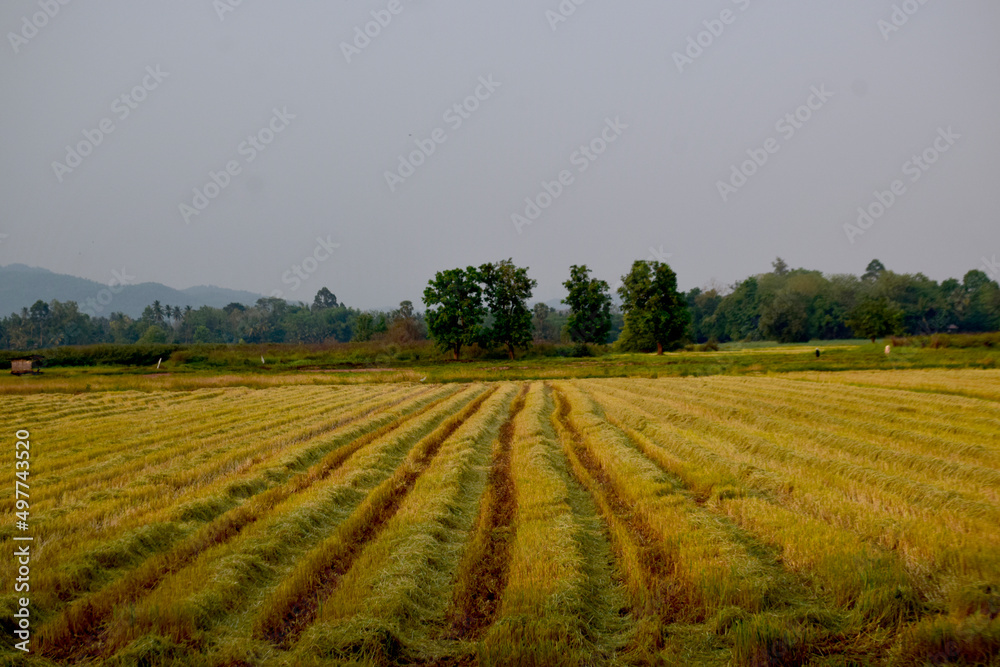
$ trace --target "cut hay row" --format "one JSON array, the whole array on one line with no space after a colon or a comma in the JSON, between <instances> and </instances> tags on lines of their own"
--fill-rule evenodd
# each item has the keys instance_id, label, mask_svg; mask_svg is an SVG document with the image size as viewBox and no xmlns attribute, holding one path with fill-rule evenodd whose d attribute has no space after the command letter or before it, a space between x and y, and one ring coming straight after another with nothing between
<instances>
[{"instance_id":1,"label":"cut hay row","mask_svg":"<svg viewBox=\"0 0 1000 667\"><path fill-rule=\"evenodd\" d=\"M63 420L80 410L89 411L97 410L103 413L108 407L123 412L141 412L152 408L157 409L161 406L171 407L176 405L189 404L199 401L222 396L226 389L219 388L195 392L156 393L127 390L112 392L85 392L70 394L50 394L0 395L0 400L20 410L22 409L46 423L51 423Z\"/></svg>"},{"instance_id":2,"label":"cut hay row","mask_svg":"<svg viewBox=\"0 0 1000 667\"><path fill-rule=\"evenodd\" d=\"M398 428L385 431L352 454L326 478L266 510L266 514L226 543L210 548L182 570L164 580L150 596L137 605L134 617L116 613L112 633L120 644L149 631L188 642L237 624L247 625L246 633L233 644L246 645L250 636L248 615L254 616L279 583L288 577L318 543L334 533L376 489L397 471L415 445L484 393L482 385L470 385L416 418L407 420Z\"/></svg>"},{"instance_id":3,"label":"cut hay row","mask_svg":"<svg viewBox=\"0 0 1000 667\"><path fill-rule=\"evenodd\" d=\"M192 533L198 524L183 524L191 535L171 550L143 561L139 568L127 574L112 585L71 605L52 623L42 628L42 641L56 652L77 644L72 635L89 634L96 642L98 625L111 610L153 588L160 581L183 568L207 551L216 550L265 517L275 517L277 511L293 511L316 496L309 490L341 470L346 461L362 448L385 439L399 429L409 432L406 426L413 419L430 419L431 423L444 418L467 398L471 389L456 395L454 388L443 388L408 403L403 403L394 411L360 423L347 425L329 438L305 451L292 451L274 468L259 471L256 483L242 484L228 479L229 489L220 489L222 500L241 499L230 492L233 488L249 489L241 496L248 499ZM373 462L363 458L359 463L362 467ZM177 524L165 524L165 529L178 528ZM291 498L301 501L289 506ZM306 471L302 466L312 464Z\"/></svg>"},{"instance_id":4,"label":"cut hay row","mask_svg":"<svg viewBox=\"0 0 1000 667\"><path fill-rule=\"evenodd\" d=\"M52 432L47 432L45 424L41 426L46 449L52 454L41 462L44 469L52 473L59 473L67 468L77 475L104 464L106 460L124 452L135 456L145 448L155 448L163 442L185 437L195 429L207 435L233 421L233 416L243 409L259 410L274 403L278 395L271 396L241 388L186 404L177 404L157 410L141 419L129 413L120 414L113 406L108 406L92 419L75 419L64 424L54 424ZM310 402L318 402L323 399L317 394ZM78 428L81 423L87 423L87 429ZM329 398L335 401L339 398L334 393Z\"/></svg>"},{"instance_id":5,"label":"cut hay row","mask_svg":"<svg viewBox=\"0 0 1000 667\"><path fill-rule=\"evenodd\" d=\"M665 476L648 456L639 442L601 418L601 409L574 385L557 382L558 419L577 432L573 438L585 441L591 463L582 463L601 480L597 486L608 496L619 497L613 510L634 525L641 521L648 525L634 545L640 555L637 564L653 576L638 590L629 589L638 626L629 653L643 662L656 653L682 662L691 637L707 629L719 638L704 650L717 661L727 654L738 664L751 663L783 646L790 662L802 661L809 655L832 654L850 655L852 650L843 633L847 615L821 587L808 586L782 564L752 531L740 530L719 512L699 506L680 478ZM618 565L625 573L626 585L635 565L626 557ZM667 623L676 629L674 638L663 638L658 629Z\"/></svg>"},{"instance_id":6,"label":"cut hay row","mask_svg":"<svg viewBox=\"0 0 1000 667\"><path fill-rule=\"evenodd\" d=\"M790 391L777 392L739 387L714 386L711 395L721 401L739 405L744 409L751 407L758 408L758 416L749 415L751 419L771 419L778 417L838 434L863 437L866 441L904 453L985 468L1000 469L1000 449L995 446L995 429L991 430L987 427L974 429L955 426L948 428L923 428L919 431L894 425L876 409L865 410L863 405L853 414L838 407L832 407L813 397L799 397ZM873 459L882 456L873 452Z\"/></svg>"},{"instance_id":7,"label":"cut hay row","mask_svg":"<svg viewBox=\"0 0 1000 667\"><path fill-rule=\"evenodd\" d=\"M993 435L1000 426L1000 411L993 404L957 396L934 396L889 390L878 390L844 386L823 387L807 383L775 379L719 377L675 386L671 381L664 382L659 389L676 386L681 395L696 394L708 396L713 394L742 396L749 399L771 400L780 402L782 410L799 408L858 422L858 426L875 425L884 432L919 443L923 442L931 446L957 447L958 451L970 444L980 445L984 448L995 448ZM654 384L640 379L634 387L650 387Z\"/></svg>"},{"instance_id":8,"label":"cut hay row","mask_svg":"<svg viewBox=\"0 0 1000 667\"><path fill-rule=\"evenodd\" d=\"M176 413L164 412L137 423L128 415L106 419L116 430L109 441L103 439L89 442L92 433L88 428L85 432L75 431L70 438L47 443L50 447L71 453L72 457L53 457L50 472L62 474L64 467L73 466L67 477L87 475L91 471L105 469L111 465L128 462L158 451L166 443L174 444L190 441L193 431L205 438L219 438L228 435L240 437L249 432L250 421L257 424L289 423L289 408L293 406L305 416L321 415L323 410L348 405L357 400L371 400L377 398L376 393L335 392L327 394L323 392L298 393L278 392L272 395L257 391L247 393L239 391L233 395L202 402ZM89 458L77 459L82 454L90 454ZM248 415L254 415L254 420L247 420Z\"/></svg>"},{"instance_id":9,"label":"cut hay row","mask_svg":"<svg viewBox=\"0 0 1000 667\"><path fill-rule=\"evenodd\" d=\"M635 415L635 404L600 392L588 383L585 391L596 398L607 420L621 428L641 453L667 473L680 477L704 503L711 516L725 515L733 519L749 540L772 546L780 553L782 567L803 576L813 592L803 591L800 598L814 598L823 610L808 607L783 611L773 609L762 615L769 630L761 635L791 645L820 647L824 650L851 655L850 634L864 635L869 646L886 649L897 626L917 617L925 608L918 592L914 590L904 566L892 556L867 543L852 532L789 509L776 500L768 500L770 492L761 497L753 482L762 478L740 476L747 468L720 466L720 457L689 458L678 434L665 434L650 426L648 414ZM762 628L763 621L738 614L743 630L734 627L734 655L745 656L760 651L745 644L753 638L742 631L749 627ZM718 589L726 580L713 573L702 584L712 601L724 596ZM724 608L716 611L715 623L725 623L731 612ZM759 598L773 602L783 589L778 587ZM783 577L788 587L788 575L774 574L766 579L773 585ZM746 610L746 601L732 606ZM740 586L740 580L731 580L729 585Z\"/></svg>"},{"instance_id":10,"label":"cut hay row","mask_svg":"<svg viewBox=\"0 0 1000 667\"><path fill-rule=\"evenodd\" d=\"M227 476L186 496L164 499L161 509L120 525L121 530L109 536L88 535L86 540L72 541L64 538L43 552L41 556L57 556L66 566L39 582L43 591L51 592L66 600L74 591L87 590L85 571L114 569L113 560L128 561L128 553L142 551L138 546L130 546L129 530L139 542L149 533L155 534L160 526L158 546L162 549L169 545L162 532L171 529L179 535L194 529L200 523L209 522L245 501L269 490L270 495L265 495L265 505L313 482L317 475L326 475L333 460L340 461L372 438L403 423L399 420L412 417L442 401L454 391L446 389L427 396L423 392L396 400L389 404L361 405L359 411L344 412L333 429L292 440L272 440L263 447L253 444L260 462L239 475ZM306 474L294 477L294 486L281 487L292 475L303 471L332 450L330 454ZM74 563L74 553L84 553L79 564Z\"/></svg>"},{"instance_id":11,"label":"cut hay row","mask_svg":"<svg viewBox=\"0 0 1000 667\"><path fill-rule=\"evenodd\" d=\"M955 514L971 530L978 528L993 533L1000 533L991 517L998 509L990 503L973 500L930 484L913 480L911 475L885 474L868 465L855 463L840 456L832 456L815 437L809 437L808 431L801 437L786 437L780 432L753 428L732 418L732 411L711 404L694 402L680 398L652 398L637 395L631 390L624 390L629 399L652 414L660 414L665 410L685 415L689 428L721 455L734 462L760 468L773 476L786 480L823 476L825 484L840 491L846 507L865 507L866 511L892 515L896 518L905 519L922 510L926 518L933 519L943 512Z\"/></svg>"},{"instance_id":12,"label":"cut hay row","mask_svg":"<svg viewBox=\"0 0 1000 667\"><path fill-rule=\"evenodd\" d=\"M26 664L365 665L592 665L994 664L1000 655L1000 403L969 396L958 377L938 379L949 391L747 375L740 377L526 381L515 383L199 389L190 393L95 393L0 397L32 414L32 653ZM9 621L18 602L9 589L0 594ZM14 579L16 561L0 559L0 578ZM0 541L13 550L14 527L0 525ZM15 658L8 644L0 659Z\"/></svg>"},{"instance_id":13,"label":"cut hay row","mask_svg":"<svg viewBox=\"0 0 1000 667\"><path fill-rule=\"evenodd\" d=\"M687 519L684 499L673 484L633 451L604 421L595 417L587 400L575 388L564 383L554 383L556 410L554 422L575 475L595 499L608 527L617 562L617 570L625 585L635 626L628 648L629 654L639 661L650 660L666 648L660 628L665 625L701 623L718 608L752 603L766 592L754 589L754 583L763 584L763 579L752 577L738 583L733 578L734 570L721 550L696 554L693 540L682 546L682 534L694 527ZM718 579L722 584L715 587L720 596L709 599L701 582Z\"/></svg>"},{"instance_id":14,"label":"cut hay row","mask_svg":"<svg viewBox=\"0 0 1000 667\"><path fill-rule=\"evenodd\" d=\"M143 515L168 503L177 502L189 492L226 476L237 476L247 469L277 454L286 447L320 435L385 403L380 396L363 401L351 401L329 405L322 401L302 407L297 417L291 415L292 410L282 410L254 425L236 419L224 432L201 439L189 433L177 440L164 440L159 447L138 453L118 456L86 474L63 479L38 499L37 506L42 511L48 503L64 509L76 506L88 508L76 515L90 530L102 533L115 530L122 521L139 522Z\"/></svg>"},{"instance_id":15,"label":"cut hay row","mask_svg":"<svg viewBox=\"0 0 1000 667\"><path fill-rule=\"evenodd\" d=\"M497 617L477 646L477 657L480 665L544 664L569 666L610 660L621 647L627 624L617 613L625 602L612 581L612 553L594 503L571 475L551 418L555 408L549 388L534 382L525 397L523 410L514 417L510 468L517 505L514 528L509 534L509 561L505 586L499 594ZM482 543L470 542L466 552L472 561L484 557L475 552ZM463 630L466 617L452 617L452 629ZM457 588L453 607L463 608L465 596ZM481 597L493 591L480 591Z\"/></svg>"},{"instance_id":16,"label":"cut hay row","mask_svg":"<svg viewBox=\"0 0 1000 667\"><path fill-rule=\"evenodd\" d=\"M237 404L199 415L204 421L202 427L196 430L186 423L169 428L161 433L153 432L134 438L127 435L111 440L106 450L98 443L90 464L75 466L65 463L70 469L61 475L63 468L47 469L43 458L37 474L47 474L54 481L40 490L34 505L40 509L45 502L73 503L75 492L96 487L106 494L109 488L121 487L140 477L148 477L172 466L182 466L198 456L214 458L221 452L239 448L244 438L253 438L282 429L293 430L301 427L301 419L320 421L329 420L330 402L320 394L309 397L302 407L302 416L298 418L288 412L277 410L262 413L259 419L249 422ZM261 406L275 408L274 401L261 398ZM86 431L77 434L78 442L86 439ZM349 398L343 402L334 401L335 408L349 403ZM126 420L121 427L127 431L128 424ZM55 444L64 447L69 444ZM250 408L259 409L251 404Z\"/></svg>"},{"instance_id":17,"label":"cut hay row","mask_svg":"<svg viewBox=\"0 0 1000 667\"><path fill-rule=\"evenodd\" d=\"M298 426L272 430L262 430L234 445L234 454L209 459L200 465L189 466L189 479L198 479L197 488L169 487L162 484L150 484L140 477L118 492L101 491L90 494L91 502L72 501L70 496L62 496L56 510L45 509L45 503L40 501L36 510L43 519L36 526L36 535L52 547L40 550L39 557L44 561L50 554L64 560L88 543L102 545L117 538L120 533L175 518L160 516L166 508L180 505L179 520L185 521L211 510L211 501L206 505L205 491L219 479L230 488L231 501L248 494L240 489L238 482L243 475L275 458L305 445L308 441L342 425L369 415L376 410L391 407L375 396L374 400L355 404L355 409L330 416L320 409L316 418Z\"/></svg>"},{"instance_id":18,"label":"cut hay row","mask_svg":"<svg viewBox=\"0 0 1000 667\"><path fill-rule=\"evenodd\" d=\"M292 664L321 660L348 660L370 654L379 662L411 663L437 653L436 632L446 620L446 611L464 545L468 542L478 504L489 476L496 478L497 465L489 466L491 451L495 455L503 452L501 429L520 408L515 402L517 386L504 384L447 438L436 455L377 535L364 545L354 561L337 582L330 596L320 600L316 622L305 631L294 649Z\"/></svg>"},{"instance_id":19,"label":"cut hay row","mask_svg":"<svg viewBox=\"0 0 1000 667\"><path fill-rule=\"evenodd\" d=\"M902 475L904 479L928 485L930 495L944 496L948 501L966 501L978 508L977 513L992 514L1000 481L1000 469L955 460L955 455L944 458L935 454L945 448L942 442L907 447L899 436L893 438L891 433L881 432L877 425L869 421L849 421L829 416L819 410L808 411L794 407L794 400L759 399L715 389L710 392L691 391L670 397L645 385L637 383L627 387L630 392L660 401L669 409L687 414L694 413L711 419L737 423L737 427L765 433L777 444L793 447L797 451L833 461L869 468L889 477ZM968 446L950 440L948 452Z\"/></svg>"},{"instance_id":20,"label":"cut hay row","mask_svg":"<svg viewBox=\"0 0 1000 667\"><path fill-rule=\"evenodd\" d=\"M988 369L935 369L931 370L845 371L831 373L803 372L788 373L786 378L812 382L825 385L836 384L846 384L867 387L879 387L937 394L948 394L971 397L1000 402L1000 370Z\"/></svg>"},{"instance_id":21,"label":"cut hay row","mask_svg":"<svg viewBox=\"0 0 1000 667\"><path fill-rule=\"evenodd\" d=\"M257 390L266 390L292 386L310 387L331 386L371 386L417 382L425 375L412 369L404 368L388 372L374 370L358 369L347 372L317 373L300 370L259 373L235 372L221 375L199 373L155 374L147 376L112 373L87 377L54 375L34 381L19 382L14 378L0 378L0 400L16 396L39 394L53 396L86 392L134 392L163 394L235 387L245 387ZM465 381L475 381L474 377Z\"/></svg>"},{"instance_id":22,"label":"cut hay row","mask_svg":"<svg viewBox=\"0 0 1000 667\"><path fill-rule=\"evenodd\" d=\"M927 434L932 437L939 435L956 435L961 437L981 438L995 432L1000 423L1000 406L993 402L963 396L909 391L885 388L812 383L779 378L730 378L714 377L713 386L738 388L745 391L781 394L789 398L835 410L843 416L854 416L867 420L873 420L906 432Z\"/></svg>"},{"instance_id":23,"label":"cut hay row","mask_svg":"<svg viewBox=\"0 0 1000 667\"><path fill-rule=\"evenodd\" d=\"M480 502L474 530L462 558L448 616L453 636L460 639L478 638L493 621L506 584L510 545L514 536L513 527L517 510L517 499L511 468L515 422L525 404L525 396L530 385L524 385L514 401L508 418L501 427L498 439L494 445L487 487Z\"/></svg>"},{"instance_id":24,"label":"cut hay row","mask_svg":"<svg viewBox=\"0 0 1000 667\"><path fill-rule=\"evenodd\" d=\"M821 413L833 415L845 420L857 420L864 424L871 424L916 441L934 442L938 439L963 443L973 442L987 446L994 445L992 435L1000 425L1000 406L990 402L958 396L936 395L850 386L826 385L778 379L773 381L756 378L712 378L713 381L686 388L695 391L709 390L724 393L742 394L746 397L788 401L785 406L791 408L814 408Z\"/></svg>"},{"instance_id":25,"label":"cut hay row","mask_svg":"<svg viewBox=\"0 0 1000 667\"><path fill-rule=\"evenodd\" d=\"M161 395L141 392L125 391L111 394L101 392L74 394L38 394L19 396L0 396L0 401L12 414L16 414L27 423L35 424L51 432L58 432L62 426L80 422L82 416L99 419L110 414L121 415L129 414L138 415L149 411L170 410L183 405L191 406L204 398L196 393ZM206 391L204 396L214 398L223 394L221 390Z\"/></svg>"},{"instance_id":26,"label":"cut hay row","mask_svg":"<svg viewBox=\"0 0 1000 667\"><path fill-rule=\"evenodd\" d=\"M669 453L659 462L680 476L691 475L691 483L703 485L702 493L714 495L720 506L743 527L785 551L787 564L820 580L827 589L836 593L840 605L852 608L864 622L899 622L917 617L934 607L948 609L961 617L976 609L977 601L997 584L982 584L998 580L998 551L995 527L987 533L964 526L974 519L945 512L919 518L902 516L898 503L889 509L874 505L869 494L850 494L850 487L839 488L823 468L798 467L791 476L776 463L761 469L762 459L735 455L731 446L675 427L639 407L637 397L615 398L613 389L604 394L591 382L586 389L597 395L609 418L629 427ZM685 464L690 454L705 444L709 455L698 458L695 471ZM888 520L883 512L891 510L900 515Z\"/></svg>"},{"instance_id":27,"label":"cut hay row","mask_svg":"<svg viewBox=\"0 0 1000 667\"><path fill-rule=\"evenodd\" d=\"M371 492L350 517L338 526L337 530L309 553L296 567L292 575L282 582L262 607L260 614L254 624L254 635L280 645L290 645L317 615L320 600L327 598L339 580L349 569L365 544L379 533L387 521L391 519L420 476L429 466L445 443L495 392L495 387L483 393L413 446L407 458L392 475Z\"/></svg>"}]
</instances>

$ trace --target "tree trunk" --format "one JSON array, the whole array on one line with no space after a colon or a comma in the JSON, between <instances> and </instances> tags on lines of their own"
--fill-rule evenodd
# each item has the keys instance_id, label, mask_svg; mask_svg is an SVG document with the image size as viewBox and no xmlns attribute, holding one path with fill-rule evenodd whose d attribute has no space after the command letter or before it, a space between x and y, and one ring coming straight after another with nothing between
<instances>
[{"instance_id":1,"label":"tree trunk","mask_svg":"<svg viewBox=\"0 0 1000 667\"><path fill-rule=\"evenodd\" d=\"M513 346L511 344L507 344L507 349L509 357L509 358L512 362L515 358L515 354Z\"/></svg>"},{"instance_id":2,"label":"tree trunk","mask_svg":"<svg viewBox=\"0 0 1000 667\"><path fill-rule=\"evenodd\" d=\"M657 355L662 357L663 353L663 345L662 343L658 341L657 344Z\"/></svg>"},{"instance_id":3,"label":"tree trunk","mask_svg":"<svg viewBox=\"0 0 1000 667\"><path fill-rule=\"evenodd\" d=\"M455 345L453 352L454 356L454 360L458 361L460 358L460 349L461 345L459 344L460 345Z\"/></svg>"}]
</instances>

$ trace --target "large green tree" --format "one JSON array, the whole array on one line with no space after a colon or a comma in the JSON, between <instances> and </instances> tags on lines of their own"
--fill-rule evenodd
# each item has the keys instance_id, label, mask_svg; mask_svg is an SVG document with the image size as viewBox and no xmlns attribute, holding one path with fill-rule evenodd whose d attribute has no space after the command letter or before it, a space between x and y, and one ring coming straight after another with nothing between
<instances>
[{"instance_id":1,"label":"large green tree","mask_svg":"<svg viewBox=\"0 0 1000 667\"><path fill-rule=\"evenodd\" d=\"M532 312L527 308L527 303L537 282L529 278L526 267L516 267L510 258L499 262L484 264L479 267L479 277L483 287L483 295L493 321L486 337L491 344L503 346L507 351L510 359L515 359L515 348L528 346L532 340Z\"/></svg>"},{"instance_id":2,"label":"large green tree","mask_svg":"<svg viewBox=\"0 0 1000 667\"><path fill-rule=\"evenodd\" d=\"M611 329L611 300L609 284L605 281L590 277L590 269L585 265L572 265L570 269L570 279L563 283L569 294L562 302L570 307L570 314L567 326L572 341L586 345L587 343L605 344Z\"/></svg>"},{"instance_id":3,"label":"large green tree","mask_svg":"<svg viewBox=\"0 0 1000 667\"><path fill-rule=\"evenodd\" d=\"M871 339L874 344L876 338L903 332L903 325L904 313L898 304L886 298L867 298L859 303L850 313L847 322L857 336Z\"/></svg>"},{"instance_id":4,"label":"large green tree","mask_svg":"<svg viewBox=\"0 0 1000 667\"><path fill-rule=\"evenodd\" d=\"M655 342L657 353L661 355L666 347L679 342L683 339L690 316L684 296L678 293L676 273L666 263L639 260L633 263L631 271L622 277L623 285L617 290L622 302L621 306L626 323L621 337L626 338L626 332L637 339L647 338Z\"/></svg>"},{"instance_id":5,"label":"large green tree","mask_svg":"<svg viewBox=\"0 0 1000 667\"><path fill-rule=\"evenodd\" d=\"M789 289L783 289L776 294L761 307L759 325L761 332L766 338L783 343L809 341L809 310L810 300L806 295Z\"/></svg>"},{"instance_id":6,"label":"large green tree","mask_svg":"<svg viewBox=\"0 0 1000 667\"><path fill-rule=\"evenodd\" d=\"M694 342L703 343L711 339L719 339L724 337L724 332L720 332L720 328L717 324L718 320L716 314L719 307L723 301L723 297L716 288L710 288L705 291L699 288L694 288L685 296L691 317L690 336Z\"/></svg>"},{"instance_id":7,"label":"large green tree","mask_svg":"<svg viewBox=\"0 0 1000 667\"><path fill-rule=\"evenodd\" d=\"M336 297L327 287L323 287L316 293L312 306L312 310L320 310L330 308L337 308L339 304Z\"/></svg>"},{"instance_id":8,"label":"large green tree","mask_svg":"<svg viewBox=\"0 0 1000 667\"><path fill-rule=\"evenodd\" d=\"M733 291L724 298L715 313L716 326L722 334L719 338L733 340L760 340L759 323L760 319L761 293L760 285L757 277L751 276L733 287Z\"/></svg>"},{"instance_id":9,"label":"large green tree","mask_svg":"<svg viewBox=\"0 0 1000 667\"><path fill-rule=\"evenodd\" d=\"M441 349L452 351L456 360L460 358L461 347L475 343L479 338L485 314L482 298L483 294L478 270L471 266L464 270L460 268L438 272L425 289L423 300L428 309L425 318L429 334Z\"/></svg>"},{"instance_id":10,"label":"large green tree","mask_svg":"<svg viewBox=\"0 0 1000 667\"><path fill-rule=\"evenodd\" d=\"M878 280L881 275L887 270L884 264L879 259L874 259L867 265L865 273L862 276L862 280L869 281L869 282Z\"/></svg>"},{"instance_id":11,"label":"large green tree","mask_svg":"<svg viewBox=\"0 0 1000 667\"><path fill-rule=\"evenodd\" d=\"M390 322L386 336L388 342L399 344L407 344L426 338L422 322L415 313L412 302L407 299L399 303L399 308L391 313Z\"/></svg>"},{"instance_id":12,"label":"large green tree","mask_svg":"<svg viewBox=\"0 0 1000 667\"><path fill-rule=\"evenodd\" d=\"M370 341L375 336L386 332L388 327L384 313L372 312L361 312L354 318L351 342L363 342Z\"/></svg>"}]
</instances>

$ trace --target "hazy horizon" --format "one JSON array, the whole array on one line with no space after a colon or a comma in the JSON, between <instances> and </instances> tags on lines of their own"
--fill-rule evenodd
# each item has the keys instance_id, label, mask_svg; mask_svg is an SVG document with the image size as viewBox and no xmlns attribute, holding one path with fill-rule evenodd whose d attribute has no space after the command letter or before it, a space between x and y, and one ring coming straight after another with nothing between
<instances>
[{"instance_id":1,"label":"hazy horizon","mask_svg":"<svg viewBox=\"0 0 1000 667\"><path fill-rule=\"evenodd\" d=\"M407 299L418 305L426 281L439 270L511 257L539 281L533 300L559 299L570 264L586 264L613 286L635 259L664 258L676 270L681 289L732 282L766 271L778 255L791 267L859 275L873 257L899 273L922 273L938 281L978 268L994 273L1000 246L996 187L1000 132L994 113L1000 102L1000 6L981 0L955 5L925 1L808 3L723 0L689 6L642 1L623 6L595 0L517 1L500 6L394 0L326 6L296 1L273 5L225 0L138 4L109 0L98 8L65 0L16 0L0 7L3 32L0 183L0 265L26 264L106 283L125 266L138 283L157 282L179 289L208 284L308 302L323 285L354 308L385 308Z\"/></svg>"}]
</instances>

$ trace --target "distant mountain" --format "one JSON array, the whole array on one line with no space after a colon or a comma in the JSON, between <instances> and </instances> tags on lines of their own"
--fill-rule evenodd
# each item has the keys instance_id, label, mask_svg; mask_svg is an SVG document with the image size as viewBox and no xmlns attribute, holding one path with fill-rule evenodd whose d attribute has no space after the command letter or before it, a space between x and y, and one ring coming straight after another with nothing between
<instances>
[{"instance_id":1,"label":"distant mountain","mask_svg":"<svg viewBox=\"0 0 1000 667\"><path fill-rule=\"evenodd\" d=\"M130 284L112 289L106 284L21 264L0 266L0 317L7 316L33 304L37 301L75 301L83 312L106 316L113 312L121 312L132 317L140 316L144 308L157 300L163 305L198 308L206 305L219 308L233 302L252 305L262 296L251 292L208 286L199 286L179 290L157 283Z\"/></svg>"}]
</instances>

